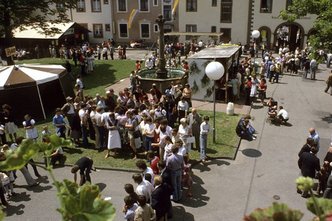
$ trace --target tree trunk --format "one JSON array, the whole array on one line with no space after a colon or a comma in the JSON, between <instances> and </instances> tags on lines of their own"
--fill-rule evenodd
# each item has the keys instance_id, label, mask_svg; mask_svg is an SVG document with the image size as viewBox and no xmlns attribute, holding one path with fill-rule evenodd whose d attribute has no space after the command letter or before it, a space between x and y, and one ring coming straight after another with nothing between
<instances>
[{"instance_id":1,"label":"tree trunk","mask_svg":"<svg viewBox=\"0 0 332 221\"><path fill-rule=\"evenodd\" d=\"M7 65L13 65L14 63L12 56L7 57L5 51L5 49L9 47L14 46L12 42L13 34L12 32L11 19L10 9L8 4L6 0L4 3L5 9L3 13L3 19L4 23L3 24L5 37L4 35L4 46L2 51L1 49L1 59L7 61Z\"/></svg>"}]
</instances>

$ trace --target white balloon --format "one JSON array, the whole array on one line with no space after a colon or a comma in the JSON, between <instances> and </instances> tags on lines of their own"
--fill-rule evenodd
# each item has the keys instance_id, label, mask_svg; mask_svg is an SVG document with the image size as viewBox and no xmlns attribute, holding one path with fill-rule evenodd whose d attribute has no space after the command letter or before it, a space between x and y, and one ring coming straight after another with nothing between
<instances>
[{"instance_id":1,"label":"white balloon","mask_svg":"<svg viewBox=\"0 0 332 221\"><path fill-rule=\"evenodd\" d=\"M205 71L206 75L212 80L218 80L223 76L225 71L224 67L220 62L212 61L206 66Z\"/></svg>"},{"instance_id":2,"label":"white balloon","mask_svg":"<svg viewBox=\"0 0 332 221\"><path fill-rule=\"evenodd\" d=\"M257 30L253 30L252 33L252 37L254 38L258 38L260 36L260 32Z\"/></svg>"}]
</instances>

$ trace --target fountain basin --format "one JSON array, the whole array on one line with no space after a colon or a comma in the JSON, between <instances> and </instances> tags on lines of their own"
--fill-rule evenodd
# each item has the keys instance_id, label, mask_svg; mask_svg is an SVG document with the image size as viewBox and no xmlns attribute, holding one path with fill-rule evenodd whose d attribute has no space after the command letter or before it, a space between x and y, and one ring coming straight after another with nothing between
<instances>
[{"instance_id":1,"label":"fountain basin","mask_svg":"<svg viewBox=\"0 0 332 221\"><path fill-rule=\"evenodd\" d=\"M139 76L140 82L141 85L144 91L148 92L148 90L152 88L152 84L155 83L157 87L162 93L168 88L172 81L175 85L179 84L183 85L187 83L188 77L182 69L167 69L167 77L168 78L164 79L157 78L157 74L156 73L157 69L144 69L139 71L137 75Z\"/></svg>"}]
</instances>

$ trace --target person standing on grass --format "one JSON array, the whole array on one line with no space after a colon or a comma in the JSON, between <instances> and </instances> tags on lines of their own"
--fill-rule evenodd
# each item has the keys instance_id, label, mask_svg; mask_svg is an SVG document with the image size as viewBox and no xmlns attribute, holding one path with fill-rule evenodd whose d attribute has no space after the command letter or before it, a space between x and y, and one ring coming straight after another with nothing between
<instances>
[{"instance_id":1,"label":"person standing on grass","mask_svg":"<svg viewBox=\"0 0 332 221\"><path fill-rule=\"evenodd\" d=\"M31 139L35 141L37 140L38 136L38 132L36 126L35 128L35 123L36 123L34 119L33 120L29 114L26 114L24 117L23 126L26 132L26 137L27 139Z\"/></svg>"},{"instance_id":2,"label":"person standing on grass","mask_svg":"<svg viewBox=\"0 0 332 221\"><path fill-rule=\"evenodd\" d=\"M64 120L64 118L62 114L62 112L60 108L57 108L55 112L55 116L53 118L53 124L56 128L56 133L59 137L66 138L65 132L66 130L66 124Z\"/></svg>"},{"instance_id":3,"label":"person standing on grass","mask_svg":"<svg viewBox=\"0 0 332 221\"><path fill-rule=\"evenodd\" d=\"M208 116L204 116L203 121L200 126L200 158L204 164L206 161L206 154L207 142L208 134L210 131L209 118Z\"/></svg>"},{"instance_id":4,"label":"person standing on grass","mask_svg":"<svg viewBox=\"0 0 332 221\"><path fill-rule=\"evenodd\" d=\"M113 148L115 156L117 153L117 149L121 149L121 139L118 127L119 127L118 121L115 117L115 116L114 112L110 112L112 113L109 113L109 117L106 122L106 128L108 131L107 153L105 157L106 158L108 158L110 156L110 152Z\"/></svg>"},{"instance_id":5,"label":"person standing on grass","mask_svg":"<svg viewBox=\"0 0 332 221\"><path fill-rule=\"evenodd\" d=\"M128 137L130 146L133 152L133 159L136 159L137 157L137 151L136 147L135 138L137 138L136 135L138 132L137 125L138 127L138 122L134 115L132 111L127 111L126 116L127 114L127 120L125 126L125 127L128 131Z\"/></svg>"}]
</instances>

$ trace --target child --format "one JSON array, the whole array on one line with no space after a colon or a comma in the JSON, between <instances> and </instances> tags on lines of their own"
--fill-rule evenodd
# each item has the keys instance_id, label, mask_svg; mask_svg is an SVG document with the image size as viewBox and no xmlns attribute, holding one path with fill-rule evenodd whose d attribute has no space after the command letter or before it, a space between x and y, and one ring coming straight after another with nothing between
<instances>
[{"instance_id":1,"label":"child","mask_svg":"<svg viewBox=\"0 0 332 221\"><path fill-rule=\"evenodd\" d=\"M204 164L206 161L206 156L207 140L208 134L210 130L209 119L209 117L208 116L204 116L203 121L200 126L200 158Z\"/></svg>"},{"instance_id":2,"label":"child","mask_svg":"<svg viewBox=\"0 0 332 221\"><path fill-rule=\"evenodd\" d=\"M187 190L187 194L185 194L189 197L192 197L192 189L193 181L191 175L191 164L189 164L189 155L187 154L185 154L183 158L184 160L184 165L182 179L182 186L188 188Z\"/></svg>"},{"instance_id":3,"label":"child","mask_svg":"<svg viewBox=\"0 0 332 221\"><path fill-rule=\"evenodd\" d=\"M150 151L147 152L147 159L150 163L150 166L153 171L153 172L155 175L159 174L159 170L157 166L158 163L160 159L155 153L155 152L150 150Z\"/></svg>"}]
</instances>

